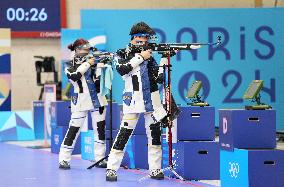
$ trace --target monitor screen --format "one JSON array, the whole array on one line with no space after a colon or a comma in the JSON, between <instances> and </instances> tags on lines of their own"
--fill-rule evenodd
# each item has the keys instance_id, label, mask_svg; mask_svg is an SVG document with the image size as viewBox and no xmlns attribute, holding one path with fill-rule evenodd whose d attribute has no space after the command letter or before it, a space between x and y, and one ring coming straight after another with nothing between
<instances>
[{"instance_id":1,"label":"monitor screen","mask_svg":"<svg viewBox=\"0 0 284 187\"><path fill-rule=\"evenodd\" d=\"M187 98L193 98L197 95L201 88L202 84L202 82L200 81L194 81L189 90L188 91Z\"/></svg>"},{"instance_id":2,"label":"monitor screen","mask_svg":"<svg viewBox=\"0 0 284 187\"><path fill-rule=\"evenodd\" d=\"M250 84L243 97L245 99L252 99L256 97L260 91L263 85L263 80L253 80Z\"/></svg>"}]
</instances>

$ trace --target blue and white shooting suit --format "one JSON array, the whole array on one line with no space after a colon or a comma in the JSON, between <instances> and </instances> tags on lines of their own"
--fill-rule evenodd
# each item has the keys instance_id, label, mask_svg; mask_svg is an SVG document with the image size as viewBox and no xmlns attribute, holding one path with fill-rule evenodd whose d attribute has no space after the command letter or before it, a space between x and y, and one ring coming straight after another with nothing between
<instances>
[{"instance_id":1,"label":"blue and white shooting suit","mask_svg":"<svg viewBox=\"0 0 284 187\"><path fill-rule=\"evenodd\" d=\"M72 114L67 133L61 145L59 156L59 162L64 161L70 162L71 158L71 155L80 132L80 130L83 125L87 115L89 111L91 112L92 122L94 133L95 140L94 144L95 154L95 162L105 157L106 146L105 143L105 120L107 100L104 96L100 94L100 74L101 68L96 68L96 64L92 66L88 63L86 58L78 57L73 59L73 66L65 69L65 72L69 80L73 84L74 90L71 96L71 110Z\"/></svg>"},{"instance_id":2,"label":"blue and white shooting suit","mask_svg":"<svg viewBox=\"0 0 284 187\"><path fill-rule=\"evenodd\" d=\"M159 91L158 83L162 83L162 78L163 68L160 69L153 56L146 60L145 61L141 55L130 53L128 47L117 51L117 55L115 58L117 71L122 77L125 83L123 94L123 116L120 127L120 130L115 140L108 159L107 168L117 171L120 166L124 153L126 144L131 136L139 118L139 113L144 113L146 131L148 139L148 162L150 170L161 169L162 154L161 143L161 128L158 122L166 116L167 114L162 104ZM162 58L161 61L162 64L166 62L167 58Z\"/></svg>"}]
</instances>

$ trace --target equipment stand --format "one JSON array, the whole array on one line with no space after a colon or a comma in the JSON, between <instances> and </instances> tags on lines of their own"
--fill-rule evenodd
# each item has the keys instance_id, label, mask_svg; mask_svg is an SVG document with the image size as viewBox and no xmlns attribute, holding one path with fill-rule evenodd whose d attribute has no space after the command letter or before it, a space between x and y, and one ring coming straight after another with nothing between
<instances>
[{"instance_id":1,"label":"equipment stand","mask_svg":"<svg viewBox=\"0 0 284 187\"><path fill-rule=\"evenodd\" d=\"M167 111L167 117L168 137L168 144L169 156L168 158L169 166L161 170L165 171L169 171L168 170L172 172L176 178L177 178L184 181L184 178L177 173L174 169L172 159L172 152L173 148L172 143L172 124L173 126L172 119L172 115L174 114L172 111L172 102L171 83L171 70L170 57L170 53L168 50L168 55L167 60L168 58L168 63L169 64L161 66L163 67L163 81L164 93L165 103L165 107ZM139 182L141 182L146 179L152 176L148 175L139 179ZM168 75L167 80L166 79L166 71Z\"/></svg>"},{"instance_id":2,"label":"equipment stand","mask_svg":"<svg viewBox=\"0 0 284 187\"><path fill-rule=\"evenodd\" d=\"M172 101L171 84L171 70L170 57L170 53L168 53L168 57L167 72L168 75L167 80L167 85L166 87L166 82L164 78L164 88L166 88L165 91L165 101L166 107L168 114L168 145L169 159L168 158L169 164L170 165L162 170L167 170L171 171L174 175L176 177L181 180L184 180L184 178L177 173L174 169L172 159L172 152L173 148L172 143L172 124L173 126L172 120L170 116L172 115L172 109L171 105ZM165 72L166 66L164 66L164 74Z\"/></svg>"}]
</instances>

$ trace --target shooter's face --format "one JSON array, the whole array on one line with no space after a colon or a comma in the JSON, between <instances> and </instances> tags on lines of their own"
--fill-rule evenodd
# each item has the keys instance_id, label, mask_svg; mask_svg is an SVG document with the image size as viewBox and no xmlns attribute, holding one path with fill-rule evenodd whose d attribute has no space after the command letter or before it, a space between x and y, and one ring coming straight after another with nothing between
<instances>
[{"instance_id":1,"label":"shooter's face","mask_svg":"<svg viewBox=\"0 0 284 187\"><path fill-rule=\"evenodd\" d=\"M140 36L135 36L131 41L130 43L133 45L146 45L148 42L148 37Z\"/></svg>"}]
</instances>

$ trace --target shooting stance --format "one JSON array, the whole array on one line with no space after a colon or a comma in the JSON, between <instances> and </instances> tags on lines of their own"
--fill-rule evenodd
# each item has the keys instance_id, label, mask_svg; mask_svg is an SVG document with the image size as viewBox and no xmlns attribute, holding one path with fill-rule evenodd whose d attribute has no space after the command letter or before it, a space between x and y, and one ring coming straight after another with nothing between
<instances>
[{"instance_id":1,"label":"shooting stance","mask_svg":"<svg viewBox=\"0 0 284 187\"><path fill-rule=\"evenodd\" d=\"M105 120L107 101L105 96L100 94L100 83L101 67L106 63L106 59L95 59L95 56L90 53L90 49L92 48L87 40L83 39L77 39L74 43L69 45L68 47L71 51L75 51L75 55L72 61L72 65L64 70L74 89L71 95L71 110L72 114L68 130L61 145L59 156L59 169L70 169L70 165L71 155L82 126L89 111L91 112L92 122L95 140L94 144L95 154L95 162L105 157L106 146L105 143ZM95 167L106 168L106 162L104 161L100 163Z\"/></svg>"},{"instance_id":2,"label":"shooting stance","mask_svg":"<svg viewBox=\"0 0 284 187\"><path fill-rule=\"evenodd\" d=\"M152 55L152 50L150 49L139 51L138 48L143 46L147 46L149 38L156 34L145 22L136 23L130 30L131 40L128 46L124 49L118 50L115 58L117 71L122 77L125 82L125 87L123 93L123 117L121 123L119 132L115 140L108 159L106 175L106 181L117 181L117 175L116 173L120 166L124 155L125 147L137 123L140 113L144 113L146 131L148 139L148 161L151 178L160 180L165 178L161 168L162 155L161 142L161 126L160 121L165 118L167 114L162 104L159 91L158 83L162 83L163 68L159 67ZM162 58L159 66L161 66L167 63L167 58Z\"/></svg>"}]
</instances>

